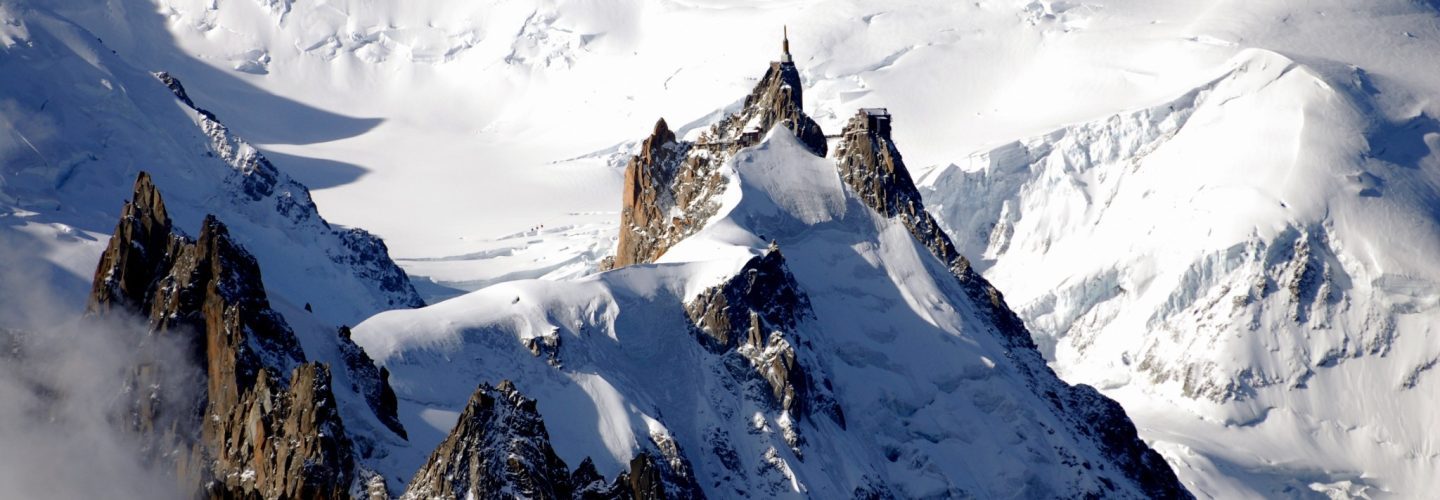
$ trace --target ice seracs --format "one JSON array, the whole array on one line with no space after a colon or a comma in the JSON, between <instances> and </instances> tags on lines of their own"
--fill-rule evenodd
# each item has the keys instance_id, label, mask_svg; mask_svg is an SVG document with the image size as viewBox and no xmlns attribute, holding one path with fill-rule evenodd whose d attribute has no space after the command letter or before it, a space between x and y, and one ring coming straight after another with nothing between
<instances>
[{"instance_id":1,"label":"ice seracs","mask_svg":"<svg viewBox=\"0 0 1440 500\"><path fill-rule=\"evenodd\" d=\"M1383 108L1399 93L1360 69L1307 63L1268 50L1243 51L1199 86L1159 104L1005 145L934 173L921 188L937 217L967 253L980 256L985 275L1005 289L1041 346L1067 380L1096 384L1121 401L1199 494L1218 497L1274 496L1293 489L1386 492L1402 497L1435 487L1435 437L1418 424L1440 418L1424 386L1435 383L1434 361L1440 354L1431 327L1440 316L1434 298L1440 274L1427 256L1440 251L1440 227L1434 217L1437 159L1424 143L1435 145L1429 112L1407 110L1388 117Z\"/></svg>"}]
</instances>

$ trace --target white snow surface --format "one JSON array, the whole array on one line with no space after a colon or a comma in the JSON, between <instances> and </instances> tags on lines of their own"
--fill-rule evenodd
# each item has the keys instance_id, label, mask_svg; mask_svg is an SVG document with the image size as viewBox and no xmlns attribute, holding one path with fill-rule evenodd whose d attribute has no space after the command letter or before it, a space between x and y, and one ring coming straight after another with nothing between
<instances>
[{"instance_id":1,"label":"white snow surface","mask_svg":"<svg viewBox=\"0 0 1440 500\"><path fill-rule=\"evenodd\" d=\"M314 313L333 326L356 322L376 312L417 302L400 276L390 290L372 273L386 256L383 244L362 232L329 225L316 210L306 186L265 167L259 152L213 117L186 106L154 76L127 63L85 29L38 5L0 3L0 24L5 45L0 51L0 134L0 240L26 264L51 270L49 285L68 301L56 307L81 311L99 256L140 171L148 171L161 193L170 216L180 231L195 235L205 214L216 214L239 243L257 256L272 300L311 305ZM6 316L0 324L27 328L22 319Z\"/></svg>"},{"instance_id":2,"label":"white snow surface","mask_svg":"<svg viewBox=\"0 0 1440 500\"><path fill-rule=\"evenodd\" d=\"M1300 61L1272 51L1251 48L1236 55L1210 81L1167 103L1068 127L1000 147L938 171L923 181L928 207L1008 299L1067 380L1095 385L1122 402L1197 494L1219 498L1317 495L1412 498L1440 487L1440 440L1431 428L1440 418L1434 367L1440 356L1440 270L1433 257L1440 248L1440 123L1402 80L1325 60Z\"/></svg>"},{"instance_id":3,"label":"white snow surface","mask_svg":"<svg viewBox=\"0 0 1440 500\"><path fill-rule=\"evenodd\" d=\"M634 266L574 280L523 280L494 285L426 308L384 312L355 327L354 339L393 373L390 379L401 399L402 418L413 430L408 448L395 447L377 466L386 473L412 471L444 434L440 428L419 429L424 416L460 408L480 381L513 380L521 391L537 400L557 452L570 465L589 457L606 476L623 472L636 451L657 449L657 433L678 442L707 495L848 497L859 488L886 488L899 497L953 496L1024 497L1064 496L1099 487L1100 468L1080 468L1078 463L1107 464L1090 438L1078 437L1042 394L1047 383L1032 384L1003 347L982 308L968 301L957 279L897 221L877 215L842 185L833 161L811 155L786 128L777 126L760 145L741 151L721 168L728 184L720 211L703 229L666 253L659 263ZM799 361L811 376L831 382L847 424L846 428L819 413L793 422L758 396L769 388L735 374L720 357L701 346L684 313L684 303L734 275L747 260L764 252L773 239L799 286L814 306L814 316L784 335L800 345ZM556 362L527 350L523 341L539 337L559 344ZM783 439L786 428L795 428L805 442L795 451ZM1139 496L1125 480L1111 475L1120 496Z\"/></svg>"}]
</instances>

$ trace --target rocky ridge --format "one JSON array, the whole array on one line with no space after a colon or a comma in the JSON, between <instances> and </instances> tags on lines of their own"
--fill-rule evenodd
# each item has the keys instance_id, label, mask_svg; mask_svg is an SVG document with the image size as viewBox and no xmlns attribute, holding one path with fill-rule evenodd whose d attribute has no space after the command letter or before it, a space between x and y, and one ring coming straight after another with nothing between
<instances>
[{"instance_id":1,"label":"rocky ridge","mask_svg":"<svg viewBox=\"0 0 1440 500\"><path fill-rule=\"evenodd\" d=\"M723 355L734 352L748 364L751 375L764 381L770 389L768 402L795 419L817 413L826 415L843 428L845 424L843 412L830 393L830 381L814 368L808 372L801 356L809 357L808 343L794 336L797 324L814 315L809 300L785 267L784 258L778 247L772 246L765 254L753 258L730 280L703 291L686 305L686 314L693 323L697 339L712 352ZM796 453L800 453L800 436L791 428L784 438Z\"/></svg>"},{"instance_id":2,"label":"rocky ridge","mask_svg":"<svg viewBox=\"0 0 1440 500\"><path fill-rule=\"evenodd\" d=\"M260 151L233 133L211 112L196 105L179 79L166 72L158 72L153 75L169 89L178 101L195 112L197 125L209 142L209 155L221 160L231 169L224 178L227 192L240 193L242 202L264 207L277 213L300 231L314 237L332 240L333 244L324 246L326 258L378 292L380 309L423 306L424 302L413 288L406 273L390 259L388 249L382 240L361 229L332 227L320 214L306 187L281 173Z\"/></svg>"},{"instance_id":3,"label":"rocky ridge","mask_svg":"<svg viewBox=\"0 0 1440 500\"><path fill-rule=\"evenodd\" d=\"M960 253L950 238L926 209L920 193L903 161L903 157L891 138L892 117L885 109L861 109L847 123L836 153L836 163L842 179L870 208L887 217L901 221L915 239L928 249L965 285L967 293L980 304L989 304L989 314L1008 344L1015 348L1035 349L1034 342L1018 316L1006 305L1002 294L971 267L969 259Z\"/></svg>"},{"instance_id":4,"label":"rocky ridge","mask_svg":"<svg viewBox=\"0 0 1440 500\"><path fill-rule=\"evenodd\" d=\"M847 124L836 154L836 163L843 181L870 208L887 217L899 220L916 240L948 267L975 304L985 305L995 333L1007 346L1007 356L1016 361L1031 386L1046 395L1049 402L1068 422L1078 434L1091 436L1102 452L1148 495L1154 498L1186 498L1191 497L1164 459L1140 439L1133 423L1118 404L1087 385L1069 385L1060 380L1040 354L1023 322L1005 302L1003 294L975 271L924 206L921 196L891 137L892 116L882 109L861 109Z\"/></svg>"},{"instance_id":5,"label":"rocky ridge","mask_svg":"<svg viewBox=\"0 0 1440 500\"><path fill-rule=\"evenodd\" d=\"M833 159L842 182L867 207L883 217L896 220L954 276L971 302L980 306L993 332L1030 387L1050 404L1072 434L1088 437L1121 475L1133 481L1142 492L1153 497L1182 498L1189 496L1163 458L1145 445L1121 407L1088 386L1071 386L1059 380L1043 359L1023 322L1007 305L1002 294L974 270L926 207L891 135L892 117L885 109L861 109L846 125ZM653 261L681 239L697 231L714 213L705 200L724 189L717 166L742 149L759 143L759 136L777 123L786 126L807 150L822 157L825 153L825 135L800 110L798 74L789 62L774 64L746 101L742 110L720 121L693 143L679 142L662 119L627 166L620 243L613 263L616 267ZM844 416L817 386L812 376L824 373L804 362L803 343L784 335L811 312L803 291L789 278L779 251L773 249L751 260L730 280L708 289L685 305L685 311L701 344L716 354L734 353L770 387L769 402L788 415L805 415L809 405L824 406L835 422L844 427ZM792 426L784 435L797 457L803 456L804 443Z\"/></svg>"},{"instance_id":6,"label":"rocky ridge","mask_svg":"<svg viewBox=\"0 0 1440 500\"><path fill-rule=\"evenodd\" d=\"M141 173L97 269L87 309L92 316L137 314L148 322L145 344L179 343L184 360L155 358L133 369L126 384L132 403L126 408L125 425L149 443L146 459L177 470L177 486L183 495L214 498L389 498L384 481L361 462L366 452L347 430L338 407L330 365L309 361L285 318L270 307L255 258L234 242L223 222L208 216L194 240L173 228L160 194L148 174ZM504 382L496 387L481 385L454 428L412 480L403 498L509 498L517 495L540 498L625 499L695 498L702 495L682 454L674 443L656 442L657 454L641 451L630 461L630 469L607 481L587 459L572 473L555 454L534 400L523 397L512 383ZM362 395L379 421L402 439L407 435L397 416L398 402L385 368L377 367L365 351L350 340L348 327L341 327L335 339L354 392Z\"/></svg>"},{"instance_id":7,"label":"rocky ridge","mask_svg":"<svg viewBox=\"0 0 1440 500\"><path fill-rule=\"evenodd\" d=\"M702 496L685 471L675 471L666 460L657 461L649 452L639 452L630 462L630 469L607 482L587 457L572 473L555 452L535 400L521 395L512 382L506 380L493 387L483 382L472 395L453 429L434 451L422 469L416 472L401 499L492 499L515 498L604 500L609 499L658 500L668 498L696 498Z\"/></svg>"},{"instance_id":8,"label":"rocky ridge","mask_svg":"<svg viewBox=\"0 0 1440 500\"><path fill-rule=\"evenodd\" d=\"M215 498L345 498L365 473L357 468L354 452L337 409L328 365L305 361L305 355L285 319L270 307L255 258L233 241L224 223L207 216L196 239L175 233L160 195L147 173L136 179L133 199L125 204L115 232L97 268L87 310L94 315L134 313L148 319L147 343L164 337L186 346L183 359L137 365L129 382L135 403L128 419L131 427L155 443L155 457L175 462L181 490L199 487L193 494ZM204 376L189 379L193 387L177 387L167 372L181 372L193 366Z\"/></svg>"},{"instance_id":9,"label":"rocky ridge","mask_svg":"<svg viewBox=\"0 0 1440 500\"><path fill-rule=\"evenodd\" d=\"M694 142L678 140L662 118L658 121L651 135L642 142L639 152L626 164L621 215L621 229L615 257L601 265L603 269L653 262L678 241L700 229L718 208L718 196L725 188L719 167L741 149L757 144L766 132L778 124L788 128L817 156L825 156L827 149L824 131L803 111L802 86L799 72L792 62L773 62L765 74L746 98L741 109L713 125Z\"/></svg>"}]
</instances>

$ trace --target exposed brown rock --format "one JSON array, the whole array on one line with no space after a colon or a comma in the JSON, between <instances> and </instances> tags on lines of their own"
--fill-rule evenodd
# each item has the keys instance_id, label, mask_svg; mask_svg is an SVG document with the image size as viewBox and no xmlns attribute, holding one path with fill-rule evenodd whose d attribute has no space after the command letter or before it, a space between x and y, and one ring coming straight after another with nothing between
<instances>
[{"instance_id":1,"label":"exposed brown rock","mask_svg":"<svg viewBox=\"0 0 1440 500\"><path fill-rule=\"evenodd\" d=\"M145 301L157 276L163 275L163 270L173 258L167 255L172 231L171 223L160 195L147 173L141 171L134 185L132 200L125 202L114 235L102 256L93 280L92 290L87 306L87 312L96 313L115 308L144 310L148 305Z\"/></svg>"},{"instance_id":2,"label":"exposed brown rock","mask_svg":"<svg viewBox=\"0 0 1440 500\"><path fill-rule=\"evenodd\" d=\"M331 375L328 367L317 362L299 365L290 376L289 388L283 388L264 367L259 371L253 389L242 394L235 407L223 413L212 413L206 423L205 440L214 455L214 481L207 492L213 499L240 496L259 498L324 499L348 498L354 464L351 447L341 422L330 385Z\"/></svg>"},{"instance_id":3,"label":"exposed brown rock","mask_svg":"<svg viewBox=\"0 0 1440 500\"><path fill-rule=\"evenodd\" d=\"M742 108L710 128L694 143L679 141L662 118L626 167L622 202L620 235L615 257L601 264L602 270L655 261L672 246L699 229L718 210L718 196L725 188L724 179L718 172L719 167L739 150L757 144L776 124L789 128L805 146L818 156L826 155L826 140L822 129L803 112L802 81L793 63L775 61L747 97Z\"/></svg>"},{"instance_id":4,"label":"exposed brown rock","mask_svg":"<svg viewBox=\"0 0 1440 500\"><path fill-rule=\"evenodd\" d=\"M675 136L662 118L642 145L640 154L632 157L626 168L622 201L621 227L616 254L611 266L618 267L654 261L678 240L693 232L714 209L707 200L720 191L722 181L708 156L687 157L690 145L676 141ZM678 207L680 215L671 217Z\"/></svg>"},{"instance_id":5,"label":"exposed brown rock","mask_svg":"<svg viewBox=\"0 0 1440 500\"><path fill-rule=\"evenodd\" d=\"M425 466L415 474L402 498L411 499L437 498L444 499L478 498L483 499L520 497L542 499L570 498L572 490L569 471L550 445L548 432L536 408L536 402L519 394L512 383L504 380L496 388L483 383L471 397L452 431L432 453Z\"/></svg>"},{"instance_id":6,"label":"exposed brown rock","mask_svg":"<svg viewBox=\"0 0 1440 500\"><path fill-rule=\"evenodd\" d=\"M151 459L162 458L173 461L183 487L212 498L338 498L348 495L355 467L350 444L335 406L328 366L304 363L304 355L286 320L270 308L256 260L230 238L227 228L215 217L206 217L195 242L173 233L161 199L146 173L138 177L132 202L127 203L115 233L98 266L88 309L94 314L127 311L148 317L150 331L146 345L166 336L188 346L181 361L156 359L136 367L129 384L136 398L130 426L155 444ZM204 376L191 378L194 387L163 386L193 369Z\"/></svg>"},{"instance_id":7,"label":"exposed brown rock","mask_svg":"<svg viewBox=\"0 0 1440 500\"><path fill-rule=\"evenodd\" d=\"M973 303L983 307L1000 340L1008 347L1007 355L1017 360L1016 366L1037 390L1042 390L1059 414L1067 416L1077 435L1090 435L1110 461L1152 498L1192 498L1162 457L1139 439L1135 427L1118 404L1086 385L1071 386L1061 381L1045 363L1022 321L1007 305L1002 294L974 270L927 211L898 150L891 139L891 116L883 110L862 108L847 124L836 156L842 178L867 206L887 217L899 219L916 239L949 268Z\"/></svg>"},{"instance_id":8,"label":"exposed brown rock","mask_svg":"<svg viewBox=\"0 0 1440 500\"><path fill-rule=\"evenodd\" d=\"M734 352L747 361L754 373L768 384L773 403L783 411L799 416L806 416L818 408L844 427L844 416L827 391L817 389L811 375L799 361L795 343L798 339L787 338L787 332L794 332L798 322L812 315L809 301L786 268L783 256L778 248L772 247L764 255L753 258L730 280L702 292L686 306L686 311L702 343L713 352L721 354Z\"/></svg>"},{"instance_id":9,"label":"exposed brown rock","mask_svg":"<svg viewBox=\"0 0 1440 500\"><path fill-rule=\"evenodd\" d=\"M836 161L843 181L872 209L884 216L898 219L919 242L948 267L949 271L959 279L974 302L989 307L989 314L1009 346L1034 349L1033 341L1018 316L1006 305L1002 293L972 269L967 258L960 254L951 240L925 208L920 195L898 149L891 139L892 118L885 109L862 109L846 123L836 154Z\"/></svg>"},{"instance_id":10,"label":"exposed brown rock","mask_svg":"<svg viewBox=\"0 0 1440 500\"><path fill-rule=\"evenodd\" d=\"M649 454L641 453L634 457L630 463L630 470L626 477L631 497L636 500L663 500L667 498L660 470L654 460Z\"/></svg>"}]
</instances>

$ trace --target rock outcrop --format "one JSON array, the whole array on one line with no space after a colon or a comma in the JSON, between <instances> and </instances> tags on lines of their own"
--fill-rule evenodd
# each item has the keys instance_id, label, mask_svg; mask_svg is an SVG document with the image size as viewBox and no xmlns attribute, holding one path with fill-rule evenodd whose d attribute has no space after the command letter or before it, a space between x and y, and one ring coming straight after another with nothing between
<instances>
[{"instance_id":1,"label":"rock outcrop","mask_svg":"<svg viewBox=\"0 0 1440 500\"><path fill-rule=\"evenodd\" d=\"M495 387L482 383L472 395L451 432L432 453L423 468L415 474L401 499L503 499L514 498L607 500L634 499L698 498L703 495L685 470L677 470L666 460L656 460L649 452L640 452L630 461L630 470L609 481L597 471L592 461L587 457L572 474L555 452L535 400L523 396L510 381L502 381Z\"/></svg>"},{"instance_id":2,"label":"rock outcrop","mask_svg":"<svg viewBox=\"0 0 1440 500\"><path fill-rule=\"evenodd\" d=\"M621 220L622 226L613 267L619 267L653 261L678 240L692 231L704 222L698 218L713 212L706 201L721 189L722 179L710 168L709 161L688 159L689 144L678 142L663 118L656 123L653 133L642 143L640 154L632 157L625 170ZM672 208L680 207L681 216L671 216ZM682 175L685 182L676 182Z\"/></svg>"},{"instance_id":3,"label":"rock outcrop","mask_svg":"<svg viewBox=\"0 0 1440 500\"><path fill-rule=\"evenodd\" d=\"M494 387L483 383L471 397L452 431L432 453L425 466L414 475L402 499L526 498L551 499L569 498L572 493L569 470L550 445L548 432L536 408L536 401L520 396L512 383L505 381Z\"/></svg>"},{"instance_id":4,"label":"rock outcrop","mask_svg":"<svg viewBox=\"0 0 1440 500\"><path fill-rule=\"evenodd\" d=\"M884 109L862 109L848 121L842 133L842 140L837 149L836 161L842 179L861 199L868 206L885 217L899 218L912 235L923 244L958 276L969 273L969 261L957 251L954 245L928 212L899 151L891 139L891 116Z\"/></svg>"},{"instance_id":5,"label":"rock outcrop","mask_svg":"<svg viewBox=\"0 0 1440 500\"><path fill-rule=\"evenodd\" d=\"M130 382L136 401L129 417L131 427L156 444L155 457L174 461L183 489L194 488L197 495L215 498L341 498L347 496L356 475L353 452L337 409L328 366L307 362L295 335L282 316L271 309L255 259L231 239L227 227L214 217L206 217L195 241L174 232L160 196L148 175L141 173L135 184L133 200L126 204L116 230L98 265L87 310L98 315L126 311L149 318L148 343L164 337L186 346L182 360L163 360L137 366ZM203 375L189 387L165 387L161 382L174 383L170 373L192 369ZM184 399L183 394L200 394L195 400Z\"/></svg>"},{"instance_id":6,"label":"rock outcrop","mask_svg":"<svg viewBox=\"0 0 1440 500\"><path fill-rule=\"evenodd\" d=\"M381 423L401 438L408 439L408 435L398 417L398 399L389 381L389 371L383 367L378 367L365 351L351 340L349 327L342 326L338 331L338 344L348 372L353 391L363 395L367 403Z\"/></svg>"},{"instance_id":7,"label":"rock outcrop","mask_svg":"<svg viewBox=\"0 0 1440 500\"><path fill-rule=\"evenodd\" d=\"M778 124L790 129L801 143L817 156L824 157L828 151L824 132L803 110L803 86L799 72L795 65L789 62L772 62L766 73L745 100L740 112L730 115L711 128L709 136L700 142L728 144L737 149L757 144L769 130Z\"/></svg>"},{"instance_id":8,"label":"rock outcrop","mask_svg":"<svg viewBox=\"0 0 1440 500\"><path fill-rule=\"evenodd\" d=\"M726 187L718 168L739 150L756 144L776 125L786 126L814 155L825 156L827 147L824 132L803 110L802 84L798 70L789 62L774 62L746 99L742 108L714 125L693 142L679 141L662 118L626 166L621 215L621 226L616 255L601 267L608 269L655 261L677 242L698 230L718 210L718 196Z\"/></svg>"},{"instance_id":9,"label":"rock outcrop","mask_svg":"<svg viewBox=\"0 0 1440 500\"><path fill-rule=\"evenodd\" d=\"M962 255L925 206L899 151L891 137L892 118L886 109L860 109L846 124L836 154L836 161L842 180L869 207L884 216L900 220L914 238L942 262L966 287L968 293L977 304L988 304L991 318L999 328L1009 347L1034 350L1035 346L1021 319L1006 305L1002 294L972 268L968 259Z\"/></svg>"},{"instance_id":10,"label":"rock outcrop","mask_svg":"<svg viewBox=\"0 0 1440 500\"><path fill-rule=\"evenodd\" d=\"M712 352L723 355L733 353L746 361L754 374L768 383L772 403L781 410L797 417L819 410L844 427L843 414L827 390L828 382L817 384L802 363L796 347L803 340L792 337L798 323L813 315L809 300L785 267L783 254L773 246L763 255L753 258L730 280L702 292L686 306L686 312L693 325L698 339ZM791 447L798 446L792 437Z\"/></svg>"},{"instance_id":11,"label":"rock outcrop","mask_svg":"<svg viewBox=\"0 0 1440 500\"><path fill-rule=\"evenodd\" d=\"M1023 322L1007 305L1002 294L974 270L925 208L919 192L891 138L891 116L884 109L862 109L847 123L836 157L842 179L868 207L885 216L900 220L915 239L943 263L958 280L973 303L983 306L998 337L1007 346L1007 356L1017 361L1017 365L1032 387L1044 394L1060 415L1065 415L1072 430L1079 435L1089 435L1109 461L1124 469L1120 472L1152 498L1191 498L1162 457L1140 440L1133 423L1118 404L1086 385L1071 386L1059 380L1040 354Z\"/></svg>"},{"instance_id":12,"label":"rock outcrop","mask_svg":"<svg viewBox=\"0 0 1440 500\"><path fill-rule=\"evenodd\" d=\"M206 494L213 498L250 497L257 498L330 499L348 498L354 476L354 457L330 387L331 375L327 366L317 363L304 363L288 375L289 385L272 376L268 368L260 369L252 387L240 395L240 400L230 408L212 407L206 423L203 442L212 454L214 481L208 486Z\"/></svg>"},{"instance_id":13,"label":"rock outcrop","mask_svg":"<svg viewBox=\"0 0 1440 500\"><path fill-rule=\"evenodd\" d=\"M165 269L174 259L170 254L172 234L171 222L158 192L147 173L141 171L136 182L132 200L124 203L114 236L110 239L98 265L99 272L94 276L91 293L87 306L87 313L98 313L114 308L140 310L149 310L148 300L156 278L165 274Z\"/></svg>"}]
</instances>

